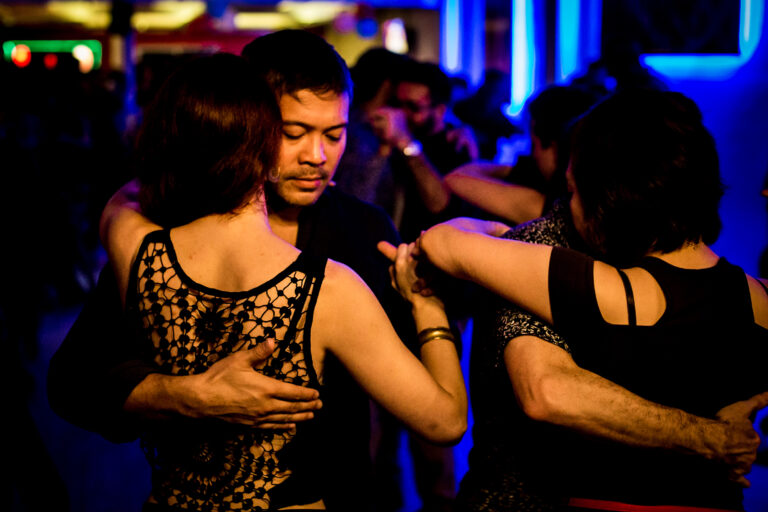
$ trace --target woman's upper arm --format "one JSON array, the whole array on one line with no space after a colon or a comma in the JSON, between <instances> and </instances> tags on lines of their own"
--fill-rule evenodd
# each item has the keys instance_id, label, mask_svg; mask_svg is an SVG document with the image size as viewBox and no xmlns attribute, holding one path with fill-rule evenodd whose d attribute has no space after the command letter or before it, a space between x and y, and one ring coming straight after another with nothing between
<instances>
[{"instance_id":1,"label":"woman's upper arm","mask_svg":"<svg viewBox=\"0 0 768 512\"><path fill-rule=\"evenodd\" d=\"M750 276L747 275L755 323L768 330L768 294L758 280ZM764 279L763 281L768 286Z\"/></svg>"},{"instance_id":2,"label":"woman's upper arm","mask_svg":"<svg viewBox=\"0 0 768 512\"><path fill-rule=\"evenodd\" d=\"M153 223L141 214L138 205L125 190L128 185L120 189L109 201L102 214L100 222L100 233L103 244L107 252L111 267L116 276L122 299L124 302L129 279L130 269L143 239L146 234L159 228L159 226Z\"/></svg>"},{"instance_id":3,"label":"woman's upper arm","mask_svg":"<svg viewBox=\"0 0 768 512\"><path fill-rule=\"evenodd\" d=\"M422 235L420 246L432 263L442 270L456 277L470 280L548 321L552 319L548 289L549 277L549 264L552 247L493 237L484 234L465 231L444 223L431 228Z\"/></svg>"},{"instance_id":4,"label":"woman's upper arm","mask_svg":"<svg viewBox=\"0 0 768 512\"><path fill-rule=\"evenodd\" d=\"M326 271L326 277L319 295L312 327L313 355L318 350L328 350L341 361L353 377L371 397L417 432L424 432L433 423L453 414L445 393L415 355L401 342L376 298L358 276L341 264L330 261Z\"/></svg>"}]
</instances>

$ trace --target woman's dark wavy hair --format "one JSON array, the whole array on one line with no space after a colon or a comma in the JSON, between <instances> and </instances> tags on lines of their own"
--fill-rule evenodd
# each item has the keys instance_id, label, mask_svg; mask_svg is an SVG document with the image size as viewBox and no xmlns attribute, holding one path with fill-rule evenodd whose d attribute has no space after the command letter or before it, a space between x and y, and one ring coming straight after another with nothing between
<instances>
[{"instance_id":1,"label":"woman's dark wavy hair","mask_svg":"<svg viewBox=\"0 0 768 512\"><path fill-rule=\"evenodd\" d=\"M719 162L714 140L703 124L701 112L693 101L679 93L646 89L621 91L594 107L577 125L572 143L571 168L584 211L588 242L605 258L616 264L631 264L650 251L670 252L690 242L702 241L709 245L717 239L721 226L718 208L724 189L720 179Z\"/></svg>"},{"instance_id":2,"label":"woman's dark wavy hair","mask_svg":"<svg viewBox=\"0 0 768 512\"><path fill-rule=\"evenodd\" d=\"M273 92L240 56L222 53L196 59L182 65L168 78L147 110L137 139L138 175L141 184L139 198L142 209L151 220L167 228L182 225L209 214L226 214L242 208L263 185L266 173L276 167L281 135L281 117Z\"/></svg>"}]
</instances>

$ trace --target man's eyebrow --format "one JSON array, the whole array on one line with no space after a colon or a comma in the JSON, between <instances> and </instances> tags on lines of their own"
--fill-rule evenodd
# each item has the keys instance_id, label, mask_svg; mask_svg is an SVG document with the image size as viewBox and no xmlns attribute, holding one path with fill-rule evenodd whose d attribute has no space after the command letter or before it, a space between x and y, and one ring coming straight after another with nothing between
<instances>
[{"instance_id":1,"label":"man's eyebrow","mask_svg":"<svg viewBox=\"0 0 768 512\"><path fill-rule=\"evenodd\" d=\"M317 128L313 125L312 125L299 121L288 120L284 120L282 124L285 126L296 126L304 129L309 131ZM324 129L323 131L326 132L344 128L347 128L349 124L348 122L344 122Z\"/></svg>"}]
</instances>

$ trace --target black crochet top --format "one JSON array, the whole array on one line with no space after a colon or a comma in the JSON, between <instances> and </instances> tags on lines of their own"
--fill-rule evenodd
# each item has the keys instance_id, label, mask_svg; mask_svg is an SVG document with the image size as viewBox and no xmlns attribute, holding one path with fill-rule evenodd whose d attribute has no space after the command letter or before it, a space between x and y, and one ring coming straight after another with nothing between
<instances>
[{"instance_id":1,"label":"black crochet top","mask_svg":"<svg viewBox=\"0 0 768 512\"><path fill-rule=\"evenodd\" d=\"M252 349L270 338L275 338L276 348L258 373L300 386L320 387L311 359L310 330L314 307L323 276L325 260L315 260L302 254L290 265L270 280L250 290L239 292L220 291L199 284L186 275L180 266L167 230L151 232L145 237L134 265L128 307L144 349L163 374L186 375L202 373L219 360L236 351ZM150 500L171 508L208 511L270 509L316 502L320 497L315 470L311 466L317 459L312 455L318 441L313 438L317 419L300 425L295 433L242 426L222 421L184 419L154 423L141 439L152 468L152 490Z\"/></svg>"}]
</instances>

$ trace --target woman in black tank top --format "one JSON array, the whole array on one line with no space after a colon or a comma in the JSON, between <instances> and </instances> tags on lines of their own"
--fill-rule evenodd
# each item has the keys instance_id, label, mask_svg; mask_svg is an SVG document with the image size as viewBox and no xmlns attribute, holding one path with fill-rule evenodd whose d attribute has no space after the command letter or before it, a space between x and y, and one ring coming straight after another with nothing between
<instances>
[{"instance_id":1,"label":"woman in black tank top","mask_svg":"<svg viewBox=\"0 0 768 512\"><path fill-rule=\"evenodd\" d=\"M768 295L764 285L710 250L720 230L718 206L722 191L715 145L694 102L677 93L654 91L624 91L596 106L576 127L568 176L574 225L595 256L615 266L572 251L496 238L504 229L497 224L459 218L424 232L416 252L453 276L473 280L551 323L565 335L576 363L652 401L712 419L724 406L768 390L768 376L762 366L768 353ZM643 450L622 444L585 440L574 443L571 507L608 510L741 510L743 475L753 460L748 457L729 474L726 465L677 453Z\"/></svg>"}]
</instances>

